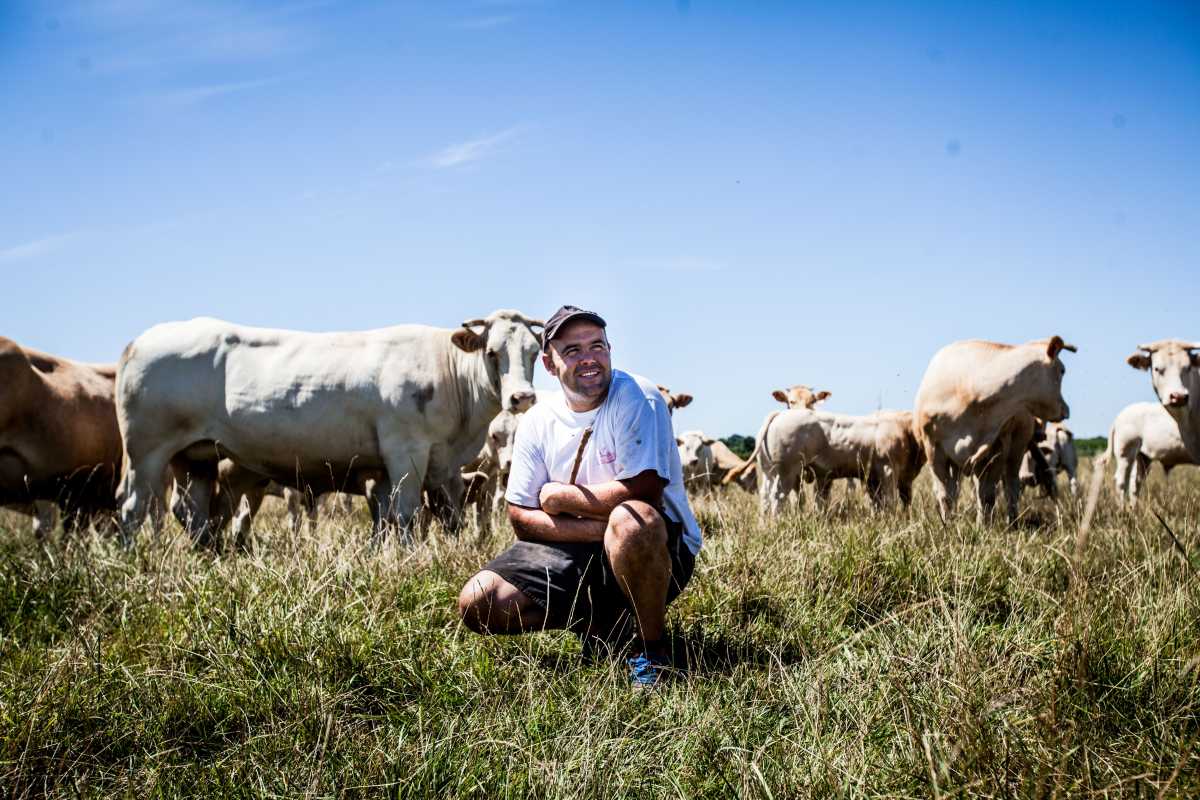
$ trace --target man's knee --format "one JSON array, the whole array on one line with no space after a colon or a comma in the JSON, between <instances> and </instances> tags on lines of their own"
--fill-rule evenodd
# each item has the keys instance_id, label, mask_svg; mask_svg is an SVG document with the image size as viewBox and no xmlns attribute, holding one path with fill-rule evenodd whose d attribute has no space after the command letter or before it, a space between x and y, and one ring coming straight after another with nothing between
<instances>
[{"instance_id":1,"label":"man's knee","mask_svg":"<svg viewBox=\"0 0 1200 800\"><path fill-rule=\"evenodd\" d=\"M461 620L466 627L474 632L482 634L512 632L515 626L520 628L530 603L523 593L494 572L483 570L471 578L463 587L458 596L458 609Z\"/></svg>"},{"instance_id":2,"label":"man's knee","mask_svg":"<svg viewBox=\"0 0 1200 800\"><path fill-rule=\"evenodd\" d=\"M666 524L661 515L654 507L642 501L626 501L615 508L610 514L605 535L606 546L658 546L665 547L667 540Z\"/></svg>"},{"instance_id":3,"label":"man's knee","mask_svg":"<svg viewBox=\"0 0 1200 800\"><path fill-rule=\"evenodd\" d=\"M487 633L487 624L491 611L495 604L495 583L493 579L494 574L487 571L483 571L473 576L461 589L457 602L460 619L467 628L477 633Z\"/></svg>"}]
</instances>

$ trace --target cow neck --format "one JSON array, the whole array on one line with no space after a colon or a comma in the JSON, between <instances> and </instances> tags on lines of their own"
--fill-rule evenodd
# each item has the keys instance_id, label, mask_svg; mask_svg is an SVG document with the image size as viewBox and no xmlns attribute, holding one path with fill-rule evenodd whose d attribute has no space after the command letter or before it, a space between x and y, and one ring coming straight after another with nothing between
<instances>
[{"instance_id":1,"label":"cow neck","mask_svg":"<svg viewBox=\"0 0 1200 800\"><path fill-rule=\"evenodd\" d=\"M1177 418L1172 415L1176 422L1186 450L1190 456L1196 463L1200 463L1200 431L1195 422L1200 419L1200 397L1192 394L1182 414Z\"/></svg>"},{"instance_id":2,"label":"cow neck","mask_svg":"<svg viewBox=\"0 0 1200 800\"><path fill-rule=\"evenodd\" d=\"M452 383L457 390L451 394L458 406L458 416L461 428L466 428L472 420L484 419L484 426L501 411L499 386L493 386L486 366L484 353L482 349L468 354L452 344L449 347L449 371L453 379Z\"/></svg>"}]
</instances>

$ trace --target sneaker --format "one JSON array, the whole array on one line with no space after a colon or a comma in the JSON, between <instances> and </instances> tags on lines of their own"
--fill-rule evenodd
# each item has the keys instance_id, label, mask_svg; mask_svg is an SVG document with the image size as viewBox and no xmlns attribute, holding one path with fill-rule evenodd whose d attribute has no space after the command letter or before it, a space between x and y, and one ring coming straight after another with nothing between
<instances>
[{"instance_id":1,"label":"sneaker","mask_svg":"<svg viewBox=\"0 0 1200 800\"><path fill-rule=\"evenodd\" d=\"M644 652L630 658L626 662L630 671L630 682L632 687L636 689L654 689L665 679L665 672L668 666L665 661Z\"/></svg>"}]
</instances>

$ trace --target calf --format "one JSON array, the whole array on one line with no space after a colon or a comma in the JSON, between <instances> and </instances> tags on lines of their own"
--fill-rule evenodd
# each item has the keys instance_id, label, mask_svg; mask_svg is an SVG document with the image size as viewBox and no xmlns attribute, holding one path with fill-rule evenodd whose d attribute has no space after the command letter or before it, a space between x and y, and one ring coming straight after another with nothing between
<instances>
[{"instance_id":1,"label":"calf","mask_svg":"<svg viewBox=\"0 0 1200 800\"><path fill-rule=\"evenodd\" d=\"M1166 476L1177 465L1198 463L1190 455L1181 437L1178 424L1169 412L1159 403L1135 403L1126 407L1117 415L1111 427L1104 459L1116 457L1115 489L1120 505L1134 508L1152 462L1161 462Z\"/></svg>"}]
</instances>

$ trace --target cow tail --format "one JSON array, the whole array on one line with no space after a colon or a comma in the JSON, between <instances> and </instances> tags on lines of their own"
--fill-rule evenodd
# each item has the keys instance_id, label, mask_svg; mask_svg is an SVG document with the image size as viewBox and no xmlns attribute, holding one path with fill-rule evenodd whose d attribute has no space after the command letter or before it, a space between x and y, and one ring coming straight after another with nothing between
<instances>
[{"instance_id":1,"label":"cow tail","mask_svg":"<svg viewBox=\"0 0 1200 800\"><path fill-rule=\"evenodd\" d=\"M756 467L756 460L760 451L765 452L765 448L763 444L767 430L771 422L780 412L775 410L769 414L762 427L756 440L754 448L745 461L743 465L727 472L720 485L728 485L733 482L740 479Z\"/></svg>"}]
</instances>

